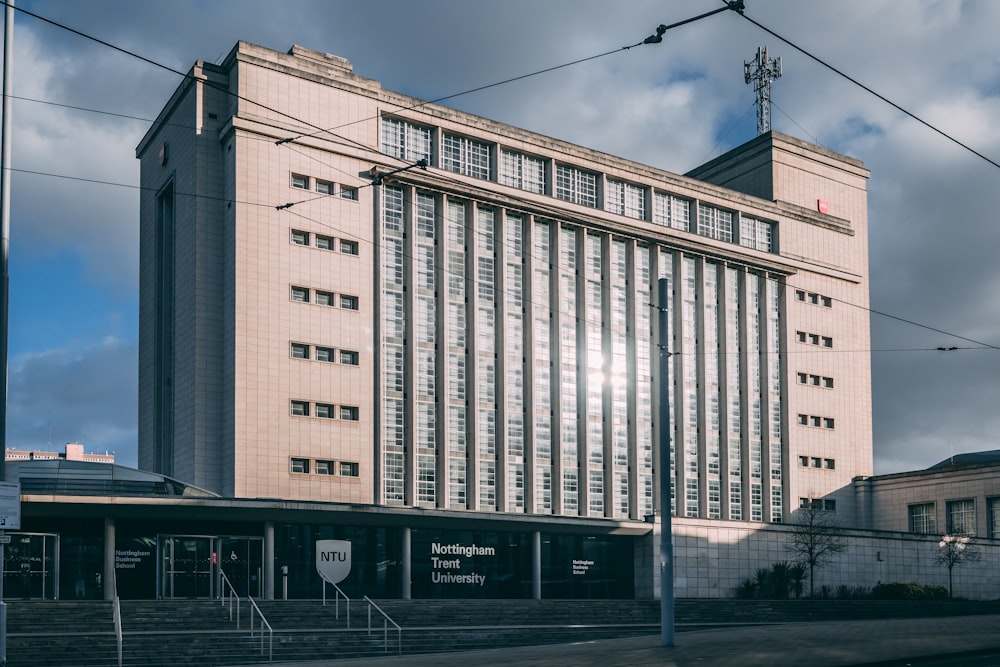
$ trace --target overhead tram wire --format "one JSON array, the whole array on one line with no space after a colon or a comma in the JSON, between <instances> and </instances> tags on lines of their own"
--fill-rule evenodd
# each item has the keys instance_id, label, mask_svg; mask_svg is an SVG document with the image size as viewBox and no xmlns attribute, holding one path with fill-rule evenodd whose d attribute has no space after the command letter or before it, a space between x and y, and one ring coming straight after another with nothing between
<instances>
[{"instance_id":1,"label":"overhead tram wire","mask_svg":"<svg viewBox=\"0 0 1000 667\"><path fill-rule=\"evenodd\" d=\"M752 23L795 49L940 134L997 167L1000 165L977 151L954 139L942 131L786 39L745 15L744 0L723 0L724 6L697 16L667 25L658 26L657 33L636 44L550 68L440 98L436 101L442 101L526 78L633 48L643 44L660 43L665 31L726 11L735 11ZM186 80L195 77L161 63L15 5L15 10L36 19L145 62L159 68L175 74ZM205 81L205 85L281 116L314 128L320 133L329 133L338 128L324 129L235 93L212 82ZM915 326L924 328L989 348L1000 349L996 346L984 343L855 304L847 304ZM147 188L98 180L19 169L10 169L17 172L142 190ZM338 135L333 136L371 151L390 157L380 151ZM250 202L237 202L249 205L274 208L273 205ZM205 195L185 194L189 196L223 200ZM415 108L431 103L425 102L410 108ZM7 6L7 2L0 0L0 4Z\"/></svg>"},{"instance_id":2,"label":"overhead tram wire","mask_svg":"<svg viewBox=\"0 0 1000 667\"><path fill-rule=\"evenodd\" d=\"M658 26L654 34L637 43L595 55L510 78L419 103L408 107L398 107L394 111L408 111L417 109L427 105L437 103L504 85L618 53L648 44L654 44L662 42L662 35L669 30L730 10L742 13L744 9L744 0L725 1L726 6L675 23ZM298 140L302 138L313 137L324 132L330 132L355 124L379 118L376 116L353 121L311 134L303 134L280 140L279 144Z\"/></svg>"},{"instance_id":3,"label":"overhead tram wire","mask_svg":"<svg viewBox=\"0 0 1000 667\"><path fill-rule=\"evenodd\" d=\"M946 139L985 161L995 167L1000 168L1000 163L983 154L905 108L816 56L750 17L743 12L739 12L741 16L760 29L783 42L812 60L857 86L912 119Z\"/></svg>"}]
</instances>

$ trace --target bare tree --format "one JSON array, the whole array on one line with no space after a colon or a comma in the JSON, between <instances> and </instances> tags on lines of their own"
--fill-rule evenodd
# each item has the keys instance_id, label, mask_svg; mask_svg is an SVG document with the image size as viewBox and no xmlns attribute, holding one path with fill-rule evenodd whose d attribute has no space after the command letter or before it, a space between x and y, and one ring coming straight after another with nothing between
<instances>
[{"instance_id":1,"label":"bare tree","mask_svg":"<svg viewBox=\"0 0 1000 667\"><path fill-rule=\"evenodd\" d=\"M810 598L814 595L814 571L831 563L835 555L847 550L848 544L831 512L822 509L812 504L799 510L793 516L796 520L785 548L801 563L808 568Z\"/></svg>"},{"instance_id":2,"label":"bare tree","mask_svg":"<svg viewBox=\"0 0 1000 667\"><path fill-rule=\"evenodd\" d=\"M935 564L946 566L948 571L949 585L949 597L953 597L953 569L957 566L967 563L979 561L981 557L980 549L969 536L944 535L938 545L938 549L935 559Z\"/></svg>"}]
</instances>

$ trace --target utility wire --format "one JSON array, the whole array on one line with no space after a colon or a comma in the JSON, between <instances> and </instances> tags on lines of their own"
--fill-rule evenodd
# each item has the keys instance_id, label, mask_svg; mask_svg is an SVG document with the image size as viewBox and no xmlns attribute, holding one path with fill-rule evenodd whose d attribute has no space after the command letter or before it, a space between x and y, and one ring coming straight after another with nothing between
<instances>
[{"instance_id":1,"label":"utility wire","mask_svg":"<svg viewBox=\"0 0 1000 667\"><path fill-rule=\"evenodd\" d=\"M748 16L743 12L739 12L741 16L760 29L783 42L812 60L857 86L941 136L980 158L995 167L1000 168L1000 163L990 158L913 113L837 68L811 53Z\"/></svg>"}]
</instances>

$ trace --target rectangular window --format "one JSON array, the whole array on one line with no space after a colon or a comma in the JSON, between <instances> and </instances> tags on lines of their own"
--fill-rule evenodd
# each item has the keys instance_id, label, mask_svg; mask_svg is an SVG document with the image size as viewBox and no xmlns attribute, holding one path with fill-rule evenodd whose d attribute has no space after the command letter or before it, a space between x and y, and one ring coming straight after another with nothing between
<instances>
[{"instance_id":1,"label":"rectangular window","mask_svg":"<svg viewBox=\"0 0 1000 667\"><path fill-rule=\"evenodd\" d=\"M309 459L301 458L291 458L290 463L290 470L292 473L309 474L310 463Z\"/></svg>"},{"instance_id":2,"label":"rectangular window","mask_svg":"<svg viewBox=\"0 0 1000 667\"><path fill-rule=\"evenodd\" d=\"M703 204L698 206L698 234L707 237L722 241L733 242L733 213L708 205Z\"/></svg>"},{"instance_id":3,"label":"rectangular window","mask_svg":"<svg viewBox=\"0 0 1000 667\"><path fill-rule=\"evenodd\" d=\"M316 235L315 243L316 247L321 249L332 250L334 247L334 239L328 236Z\"/></svg>"},{"instance_id":4,"label":"rectangular window","mask_svg":"<svg viewBox=\"0 0 1000 667\"><path fill-rule=\"evenodd\" d=\"M817 457L812 457L811 462L811 467L816 468L820 468L821 466L821 459Z\"/></svg>"},{"instance_id":5,"label":"rectangular window","mask_svg":"<svg viewBox=\"0 0 1000 667\"><path fill-rule=\"evenodd\" d=\"M424 159L430 163L432 155L432 132L430 128L418 126L396 118L382 117L382 151L394 157L415 162Z\"/></svg>"},{"instance_id":6,"label":"rectangular window","mask_svg":"<svg viewBox=\"0 0 1000 667\"><path fill-rule=\"evenodd\" d=\"M334 418L335 410L332 404L317 403L315 406L315 415L317 418L330 419Z\"/></svg>"},{"instance_id":7,"label":"rectangular window","mask_svg":"<svg viewBox=\"0 0 1000 667\"><path fill-rule=\"evenodd\" d=\"M340 475L350 477L359 477L359 464L356 462L340 462Z\"/></svg>"},{"instance_id":8,"label":"rectangular window","mask_svg":"<svg viewBox=\"0 0 1000 667\"><path fill-rule=\"evenodd\" d=\"M316 304L324 306L330 306L334 305L335 299L334 294L330 292L316 290Z\"/></svg>"},{"instance_id":9,"label":"rectangular window","mask_svg":"<svg viewBox=\"0 0 1000 667\"><path fill-rule=\"evenodd\" d=\"M835 460L833 459L824 459L824 468L830 470L836 469L835 468Z\"/></svg>"},{"instance_id":10,"label":"rectangular window","mask_svg":"<svg viewBox=\"0 0 1000 667\"><path fill-rule=\"evenodd\" d=\"M309 345L306 344L291 342L291 357L301 359L309 359Z\"/></svg>"},{"instance_id":11,"label":"rectangular window","mask_svg":"<svg viewBox=\"0 0 1000 667\"><path fill-rule=\"evenodd\" d=\"M291 177L291 187L299 189L303 189L308 190L310 181L309 177L304 175L292 174Z\"/></svg>"},{"instance_id":12,"label":"rectangular window","mask_svg":"<svg viewBox=\"0 0 1000 667\"><path fill-rule=\"evenodd\" d=\"M809 461L809 457L807 456L799 456L799 463L800 467L808 467Z\"/></svg>"},{"instance_id":13,"label":"rectangular window","mask_svg":"<svg viewBox=\"0 0 1000 667\"><path fill-rule=\"evenodd\" d=\"M344 295L340 295L340 307L344 309L351 310L355 310L355 311L359 309L359 302L358 297L354 296Z\"/></svg>"},{"instance_id":14,"label":"rectangular window","mask_svg":"<svg viewBox=\"0 0 1000 667\"><path fill-rule=\"evenodd\" d=\"M908 506L909 524L909 531L915 533L928 534L932 534L936 533L935 520L935 506L932 501L931 503L921 503Z\"/></svg>"},{"instance_id":15,"label":"rectangular window","mask_svg":"<svg viewBox=\"0 0 1000 667\"><path fill-rule=\"evenodd\" d=\"M316 346L315 351L317 361L330 362L334 361L334 349L329 347L320 346Z\"/></svg>"},{"instance_id":16,"label":"rectangular window","mask_svg":"<svg viewBox=\"0 0 1000 667\"><path fill-rule=\"evenodd\" d=\"M501 166L501 172L499 180L501 184L544 195L546 186L545 175L545 160L538 158L510 151L502 151Z\"/></svg>"},{"instance_id":17,"label":"rectangular window","mask_svg":"<svg viewBox=\"0 0 1000 667\"><path fill-rule=\"evenodd\" d=\"M835 429L835 422L834 418L823 418L823 428L830 429Z\"/></svg>"},{"instance_id":18,"label":"rectangular window","mask_svg":"<svg viewBox=\"0 0 1000 667\"><path fill-rule=\"evenodd\" d=\"M357 256L359 253L359 247L358 242L354 241L345 240L341 240L340 245L340 252L344 254L352 255Z\"/></svg>"},{"instance_id":19,"label":"rectangular window","mask_svg":"<svg viewBox=\"0 0 1000 667\"><path fill-rule=\"evenodd\" d=\"M965 499L961 500L948 501L946 505L947 515L947 533L950 535L967 535L971 536L976 534L976 522L975 503L974 499Z\"/></svg>"},{"instance_id":20,"label":"rectangular window","mask_svg":"<svg viewBox=\"0 0 1000 667\"><path fill-rule=\"evenodd\" d=\"M556 165L556 184L555 193L557 198L577 204L593 208L597 208L597 178L596 174L564 165Z\"/></svg>"},{"instance_id":21,"label":"rectangular window","mask_svg":"<svg viewBox=\"0 0 1000 667\"><path fill-rule=\"evenodd\" d=\"M489 144L455 135L444 134L441 159L441 168L465 175L486 180L490 179L490 149Z\"/></svg>"},{"instance_id":22,"label":"rectangular window","mask_svg":"<svg viewBox=\"0 0 1000 667\"><path fill-rule=\"evenodd\" d=\"M773 234L774 224L769 222L759 220L741 215L740 226L740 235L739 242L741 246L766 252L772 252L773 248Z\"/></svg>"},{"instance_id":23,"label":"rectangular window","mask_svg":"<svg viewBox=\"0 0 1000 667\"><path fill-rule=\"evenodd\" d=\"M333 463L332 461L324 460L317 460L315 463L315 473L318 475L334 475Z\"/></svg>"},{"instance_id":24,"label":"rectangular window","mask_svg":"<svg viewBox=\"0 0 1000 667\"><path fill-rule=\"evenodd\" d=\"M341 350L340 353L340 364L356 366L359 364L359 354L357 351Z\"/></svg>"},{"instance_id":25,"label":"rectangular window","mask_svg":"<svg viewBox=\"0 0 1000 667\"><path fill-rule=\"evenodd\" d=\"M298 302L309 302L309 289L304 287L294 286L291 286L291 300Z\"/></svg>"},{"instance_id":26,"label":"rectangular window","mask_svg":"<svg viewBox=\"0 0 1000 667\"><path fill-rule=\"evenodd\" d=\"M321 194L329 195L333 194L334 190L334 185L330 182L319 180L317 179L315 187L316 191Z\"/></svg>"},{"instance_id":27,"label":"rectangular window","mask_svg":"<svg viewBox=\"0 0 1000 667\"><path fill-rule=\"evenodd\" d=\"M290 401L290 414L294 416L309 416L310 412L309 408L309 404L307 401L295 400Z\"/></svg>"},{"instance_id":28,"label":"rectangular window","mask_svg":"<svg viewBox=\"0 0 1000 667\"><path fill-rule=\"evenodd\" d=\"M674 229L690 232L690 201L664 193L656 192L654 198L653 223Z\"/></svg>"},{"instance_id":29,"label":"rectangular window","mask_svg":"<svg viewBox=\"0 0 1000 667\"><path fill-rule=\"evenodd\" d=\"M291 229L291 242L296 245L307 246L309 245L309 233L304 231L297 230Z\"/></svg>"},{"instance_id":30,"label":"rectangular window","mask_svg":"<svg viewBox=\"0 0 1000 667\"><path fill-rule=\"evenodd\" d=\"M997 497L987 498L988 520L988 536L995 539L1000 538L1000 498Z\"/></svg>"},{"instance_id":31,"label":"rectangular window","mask_svg":"<svg viewBox=\"0 0 1000 667\"><path fill-rule=\"evenodd\" d=\"M641 220L645 219L645 190L640 186L609 179L606 184L605 210L632 218Z\"/></svg>"},{"instance_id":32,"label":"rectangular window","mask_svg":"<svg viewBox=\"0 0 1000 667\"><path fill-rule=\"evenodd\" d=\"M340 197L347 200L356 201L358 200L358 188L342 185L341 184L339 194L340 192Z\"/></svg>"},{"instance_id":33,"label":"rectangular window","mask_svg":"<svg viewBox=\"0 0 1000 667\"><path fill-rule=\"evenodd\" d=\"M359 409L355 406L340 406L340 419L348 421L359 421Z\"/></svg>"}]
</instances>

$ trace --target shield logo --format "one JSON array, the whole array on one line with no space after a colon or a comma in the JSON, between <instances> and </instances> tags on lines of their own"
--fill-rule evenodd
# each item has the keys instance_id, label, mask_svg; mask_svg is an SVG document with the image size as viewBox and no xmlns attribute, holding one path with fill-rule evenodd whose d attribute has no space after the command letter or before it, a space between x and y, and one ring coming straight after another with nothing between
<instances>
[{"instance_id":1,"label":"shield logo","mask_svg":"<svg viewBox=\"0 0 1000 667\"><path fill-rule=\"evenodd\" d=\"M316 540L316 568L319 575L326 581L332 584L338 584L348 577L351 569L351 542L346 540Z\"/></svg>"}]
</instances>

